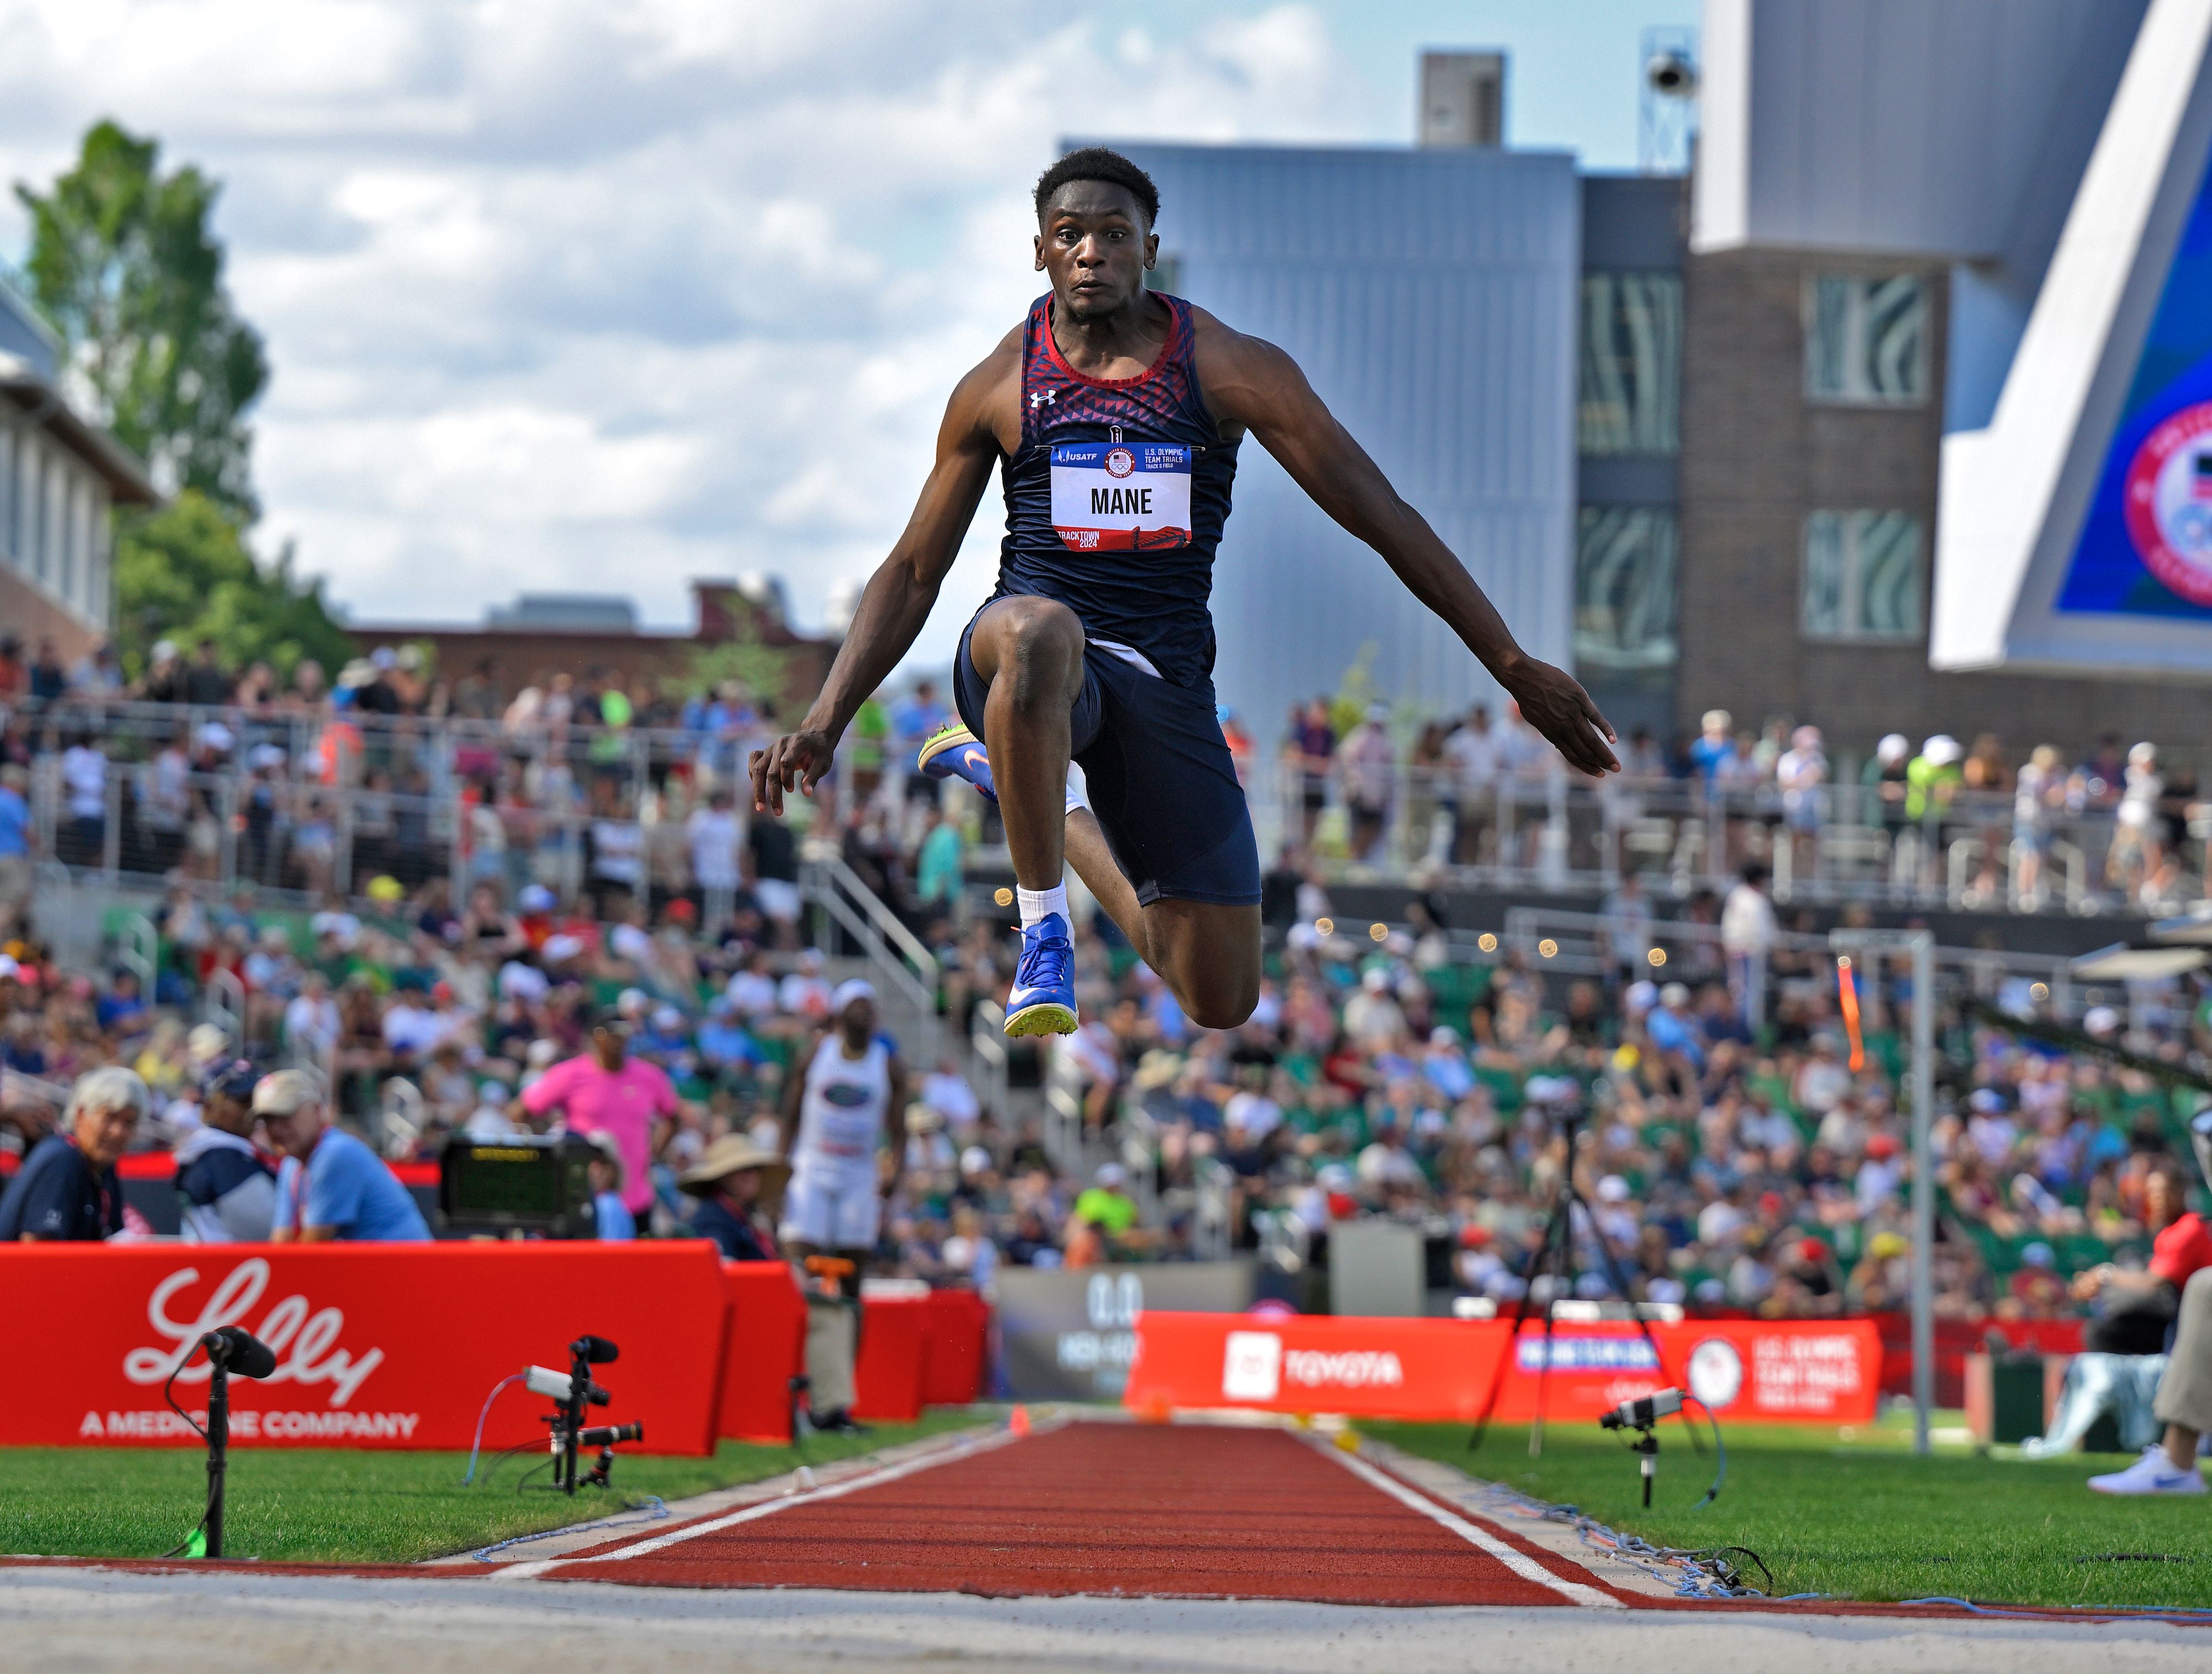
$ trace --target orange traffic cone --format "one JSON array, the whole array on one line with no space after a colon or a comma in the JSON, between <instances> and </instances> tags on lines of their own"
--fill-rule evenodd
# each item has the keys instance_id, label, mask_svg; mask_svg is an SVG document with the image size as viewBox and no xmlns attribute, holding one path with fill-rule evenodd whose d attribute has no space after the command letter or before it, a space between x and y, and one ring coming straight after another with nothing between
<instances>
[{"instance_id":1,"label":"orange traffic cone","mask_svg":"<svg viewBox=\"0 0 2212 1674\"><path fill-rule=\"evenodd\" d=\"M1009 1420L1009 1427L1012 1434L1018 1437L1025 1437L1031 1434L1031 1421L1026 1405L1018 1404L1012 1409Z\"/></svg>"}]
</instances>

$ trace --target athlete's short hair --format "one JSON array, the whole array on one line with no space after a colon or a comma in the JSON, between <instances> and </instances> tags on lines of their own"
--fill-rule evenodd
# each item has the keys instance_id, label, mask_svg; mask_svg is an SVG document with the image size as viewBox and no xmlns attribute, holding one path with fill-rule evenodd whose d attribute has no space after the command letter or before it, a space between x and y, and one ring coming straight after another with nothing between
<instances>
[{"instance_id":1,"label":"athlete's short hair","mask_svg":"<svg viewBox=\"0 0 2212 1674\"><path fill-rule=\"evenodd\" d=\"M1158 191L1149 175L1124 155L1108 148L1085 147L1066 155L1038 177L1034 195L1035 209L1041 220L1051 198L1065 185L1076 181L1097 181L1127 190L1136 199L1149 227L1157 222L1160 204Z\"/></svg>"}]
</instances>

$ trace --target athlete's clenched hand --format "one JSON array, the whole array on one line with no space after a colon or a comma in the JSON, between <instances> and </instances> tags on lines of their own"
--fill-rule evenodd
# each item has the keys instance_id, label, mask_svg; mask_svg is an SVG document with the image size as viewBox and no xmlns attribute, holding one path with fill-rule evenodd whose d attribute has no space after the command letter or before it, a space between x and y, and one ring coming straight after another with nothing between
<instances>
[{"instance_id":1,"label":"athlete's clenched hand","mask_svg":"<svg viewBox=\"0 0 2212 1674\"><path fill-rule=\"evenodd\" d=\"M1556 667L1532 658L1522 661L1501 681L1520 707L1523 719L1558 749L1571 767L1593 777L1620 770L1620 763L1608 745L1617 742L1617 734L1573 676Z\"/></svg>"},{"instance_id":2,"label":"athlete's clenched hand","mask_svg":"<svg viewBox=\"0 0 2212 1674\"><path fill-rule=\"evenodd\" d=\"M796 788L811 798L817 782L833 767L835 743L824 732L804 731L781 736L767 749L752 751L749 761L756 810L781 815L785 792Z\"/></svg>"}]
</instances>

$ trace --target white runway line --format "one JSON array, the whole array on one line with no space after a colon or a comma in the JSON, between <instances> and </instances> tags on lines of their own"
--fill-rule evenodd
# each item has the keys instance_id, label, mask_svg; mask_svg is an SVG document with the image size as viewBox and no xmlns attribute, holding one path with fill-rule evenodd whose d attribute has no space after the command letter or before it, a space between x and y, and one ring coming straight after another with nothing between
<instances>
[{"instance_id":1,"label":"white runway line","mask_svg":"<svg viewBox=\"0 0 2212 1674\"><path fill-rule=\"evenodd\" d=\"M501 1581L528 1580L561 1565L610 1563L653 1554L686 1541L792 1509L832 1501L864 1489L879 1486L947 1463L972 1458L1023 1438L1009 1428L976 1440L969 1446L922 1456L821 1488L750 1505L736 1511L625 1546L615 1551L589 1557L553 1557L501 1566L492 1570L489 1579ZM1036 1426L1030 1434L1034 1434L1047 1427Z\"/></svg>"},{"instance_id":2,"label":"white runway line","mask_svg":"<svg viewBox=\"0 0 2212 1674\"><path fill-rule=\"evenodd\" d=\"M1315 1444L1371 1485L1409 1508L1423 1514L1494 1558L1516 1575L1558 1592L1581 1607L1625 1610L1622 1602L1591 1586L1559 1578L1531 1557L1413 1489L1354 1454L1328 1444Z\"/></svg>"}]
</instances>

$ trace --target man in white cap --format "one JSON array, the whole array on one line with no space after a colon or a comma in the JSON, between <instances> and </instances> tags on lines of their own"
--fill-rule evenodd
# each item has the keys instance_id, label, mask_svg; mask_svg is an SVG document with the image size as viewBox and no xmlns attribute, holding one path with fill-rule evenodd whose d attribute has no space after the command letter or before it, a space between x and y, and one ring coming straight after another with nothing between
<instances>
[{"instance_id":1,"label":"man in white cap","mask_svg":"<svg viewBox=\"0 0 2212 1674\"><path fill-rule=\"evenodd\" d=\"M891 1038L878 1033L874 989L863 979L841 983L831 998L831 1020L811 1048L796 1057L782 1103L782 1154L792 1170L779 1238L799 1270L810 1301L807 1350L810 1406L817 1428L850 1428L851 1368L857 1353L859 1278L878 1239L884 1175L878 1157L888 1141L892 1151L889 1176L893 1185L906 1149L906 1077Z\"/></svg>"},{"instance_id":2,"label":"man in white cap","mask_svg":"<svg viewBox=\"0 0 2212 1674\"><path fill-rule=\"evenodd\" d=\"M274 1242L428 1241L431 1233L409 1192L366 1144L334 1125L321 1079L307 1071L286 1069L262 1077L255 1086L251 1107L272 1150L281 1155L270 1239Z\"/></svg>"}]
</instances>

